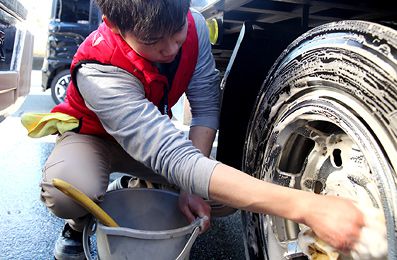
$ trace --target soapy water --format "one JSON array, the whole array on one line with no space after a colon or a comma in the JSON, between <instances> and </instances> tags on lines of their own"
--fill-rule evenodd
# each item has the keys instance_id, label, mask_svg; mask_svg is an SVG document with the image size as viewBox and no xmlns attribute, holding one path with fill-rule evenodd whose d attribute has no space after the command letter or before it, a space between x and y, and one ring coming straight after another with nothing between
<instances>
[{"instance_id":1,"label":"soapy water","mask_svg":"<svg viewBox=\"0 0 397 260\"><path fill-rule=\"evenodd\" d=\"M346 167L330 174L326 183L326 187L323 192L324 195L332 195L347 198L353 200L364 215L366 224L361 233L360 239L355 246L349 256L340 255L337 259L341 260L348 259L372 260L379 259L387 259L387 239L385 219L382 210L374 204L374 196L371 196L368 191L372 190L372 192L376 193L376 186L370 182L366 182L365 185L360 185L350 180L353 178L362 178L362 173L353 167ZM307 248L310 244L306 244L301 238L300 244L302 248L304 248L305 253L309 255ZM336 252L333 248L328 248L328 254Z\"/></svg>"},{"instance_id":2,"label":"soapy water","mask_svg":"<svg viewBox=\"0 0 397 260\"><path fill-rule=\"evenodd\" d=\"M363 231L363 237L356 249L352 254L353 258L340 256L338 259L386 259L387 248L385 219L382 212L381 202L375 176L371 173L364 156L361 152L354 144L350 138L344 134L331 134L328 136L320 131L306 125L304 130L296 131L304 134L306 138L310 138L315 141L315 145L312 150L307 156L309 162L304 165L304 169L296 175L278 170L270 173L268 177L271 181L280 185L288 187L301 188L310 191L327 195L334 195L348 198L358 202L361 209L372 219L375 214L377 221L382 224L372 224ZM272 218L272 224L278 226L273 228L273 232L277 232L276 237L279 241L286 241L295 237L288 237L286 234L290 233L284 225L285 222ZM367 246L371 238L375 231L378 237L376 246ZM272 162L281 162L277 158L273 158ZM332 255L335 251L330 249L329 254ZM322 184L317 188L315 188L318 183ZM295 184L300 180L300 186ZM305 238L304 241L313 241ZM293 160L288 164L294 164ZM323 245L322 248L330 248ZM296 125L302 125L301 122ZM289 126L279 128L288 128ZM277 136L283 136L282 133ZM278 155L282 154L278 151Z\"/></svg>"}]
</instances>

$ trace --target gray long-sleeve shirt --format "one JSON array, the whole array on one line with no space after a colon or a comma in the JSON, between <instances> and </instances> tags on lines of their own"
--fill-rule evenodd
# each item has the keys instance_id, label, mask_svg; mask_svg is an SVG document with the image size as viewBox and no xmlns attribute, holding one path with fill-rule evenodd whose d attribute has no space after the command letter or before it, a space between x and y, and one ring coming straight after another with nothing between
<instances>
[{"instance_id":1,"label":"gray long-sleeve shirt","mask_svg":"<svg viewBox=\"0 0 397 260\"><path fill-rule=\"evenodd\" d=\"M114 137L117 141L133 158L167 178L169 182L176 184L183 189L202 196L208 198L208 189L210 177L217 162L206 157L199 152L185 136L182 132L175 128L168 116L161 114L155 105L146 99L143 85L136 77L124 70L114 66L88 63L82 66L77 72L77 82L80 92L89 108L96 113L107 132ZM192 78L186 93L191 106L192 116L192 126L205 126L214 129L218 129L219 109L219 73L215 68L215 64L212 54L204 18L196 11L192 10L197 30L199 45L198 61Z\"/></svg>"}]
</instances>

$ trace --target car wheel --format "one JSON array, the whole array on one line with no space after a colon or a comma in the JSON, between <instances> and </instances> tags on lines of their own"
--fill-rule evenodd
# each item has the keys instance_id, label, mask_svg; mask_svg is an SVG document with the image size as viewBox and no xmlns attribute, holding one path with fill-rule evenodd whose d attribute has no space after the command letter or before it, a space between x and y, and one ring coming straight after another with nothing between
<instances>
[{"instance_id":1,"label":"car wheel","mask_svg":"<svg viewBox=\"0 0 397 260\"><path fill-rule=\"evenodd\" d=\"M286 49L273 66L261 89L248 128L244 151L243 170L257 178L284 186L316 193L323 194L328 176L338 171L351 182L355 189L361 189L370 200L372 205L382 210L386 221L388 252L388 259L397 259L397 224L396 220L397 204L397 62L397 32L387 27L365 21L343 21L318 27L301 36ZM300 230L298 225L291 221L273 216L244 212L242 216L245 229L246 251L250 258L281 259L294 259L302 257L297 242L297 236ZM340 192L357 192L353 189Z\"/></svg>"},{"instance_id":2,"label":"car wheel","mask_svg":"<svg viewBox=\"0 0 397 260\"><path fill-rule=\"evenodd\" d=\"M54 101L57 104L64 102L64 100L66 96L66 90L68 86L71 79L70 72L69 70L63 70L56 74L51 83L51 94Z\"/></svg>"}]
</instances>

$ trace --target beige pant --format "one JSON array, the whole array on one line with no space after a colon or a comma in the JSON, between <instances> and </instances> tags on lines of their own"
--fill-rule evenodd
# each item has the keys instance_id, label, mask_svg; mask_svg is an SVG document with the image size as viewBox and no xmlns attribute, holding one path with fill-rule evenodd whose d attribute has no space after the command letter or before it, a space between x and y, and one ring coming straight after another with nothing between
<instances>
[{"instance_id":1,"label":"beige pant","mask_svg":"<svg viewBox=\"0 0 397 260\"><path fill-rule=\"evenodd\" d=\"M41 185L42 190L41 195L41 199L50 210L57 216L66 220L71 225L73 229L81 231L86 220L87 211L68 197L51 185L53 178L59 178L70 183L96 202L100 201L107 188L109 180L110 173L115 172L120 172L127 173L152 182L166 184L166 179L136 161L125 152L117 142L103 139L94 136L78 134L71 132L67 132L58 138L54 149L48 159L43 169L43 173Z\"/></svg>"}]
</instances>

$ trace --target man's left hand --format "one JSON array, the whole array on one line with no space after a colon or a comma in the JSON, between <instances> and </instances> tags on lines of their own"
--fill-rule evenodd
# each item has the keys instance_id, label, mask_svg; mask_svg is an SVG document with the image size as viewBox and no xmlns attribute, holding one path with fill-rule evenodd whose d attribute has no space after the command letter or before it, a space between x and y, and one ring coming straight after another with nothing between
<instances>
[{"instance_id":1,"label":"man's left hand","mask_svg":"<svg viewBox=\"0 0 397 260\"><path fill-rule=\"evenodd\" d=\"M198 217L202 218L206 216L207 218L204 222L201 229L200 233L202 233L209 229L210 225L211 207L200 197L193 194L188 193L184 191L180 191L179 202L179 207L190 223L192 222Z\"/></svg>"}]
</instances>

